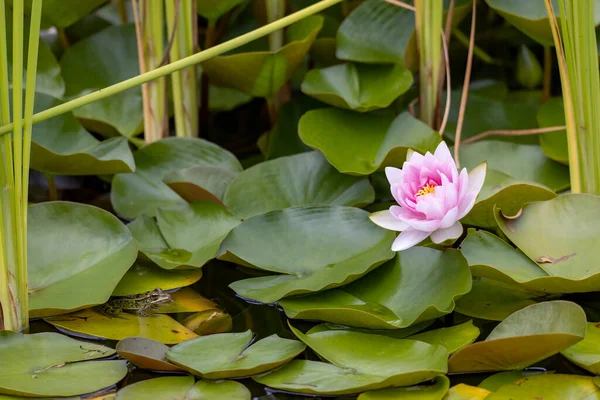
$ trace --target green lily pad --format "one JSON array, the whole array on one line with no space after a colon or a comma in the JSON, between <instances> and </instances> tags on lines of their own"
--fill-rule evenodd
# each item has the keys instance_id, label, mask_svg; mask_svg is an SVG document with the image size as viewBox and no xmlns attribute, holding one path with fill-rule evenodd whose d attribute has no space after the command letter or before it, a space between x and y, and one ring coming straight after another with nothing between
<instances>
[{"instance_id":1,"label":"green lily pad","mask_svg":"<svg viewBox=\"0 0 600 400\"><path fill-rule=\"evenodd\" d=\"M135 29L133 24L126 24L112 26L98 33L79 41L67 49L62 57L60 62L66 86L65 98L74 98L90 92L101 89L133 77L139 74L139 68L137 60L137 49ZM131 138L143 130L143 117L142 92L140 86L123 92L74 110L75 115L85 127L91 130L108 136L121 135Z\"/></svg>"},{"instance_id":2,"label":"green lily pad","mask_svg":"<svg viewBox=\"0 0 600 400\"><path fill-rule=\"evenodd\" d=\"M583 194L567 194L548 201L525 204L522 214L517 219L507 219L503 217L500 210L496 210L496 220L501 230L523 253L537 264L549 277L537 278L536 287L546 284L546 291L558 293L599 291L600 287L600 271L594 268L600 255L597 247L600 219L595 211L600 205L600 197ZM533 286L533 282L527 282L528 286Z\"/></svg>"},{"instance_id":3,"label":"green lily pad","mask_svg":"<svg viewBox=\"0 0 600 400\"><path fill-rule=\"evenodd\" d=\"M537 370L524 370L520 371L510 371L497 373L492 375L485 379L480 383L478 387L485 389L489 391L494 392L504 385L513 383L524 378L541 374L552 374L553 372L549 372Z\"/></svg>"},{"instance_id":4,"label":"green lily pad","mask_svg":"<svg viewBox=\"0 0 600 400\"><path fill-rule=\"evenodd\" d=\"M394 239L393 232L384 230L370 223L367 212L358 208L337 206L324 207L296 207L252 217L233 229L221 245L218 258L280 274L247 279L232 283L230 287L243 297L266 303L270 303L291 295L315 292L344 285L360 277L393 257L390 244Z\"/></svg>"},{"instance_id":5,"label":"green lily pad","mask_svg":"<svg viewBox=\"0 0 600 400\"><path fill-rule=\"evenodd\" d=\"M600 341L600 323L588 322L584 340L562 351L561 354L574 363L596 375L600 375L600 346L597 345Z\"/></svg>"},{"instance_id":6,"label":"green lily pad","mask_svg":"<svg viewBox=\"0 0 600 400\"><path fill-rule=\"evenodd\" d=\"M147 292L159 288L163 290L169 290L178 288L188 286L198 281L202 276L202 271L198 269L192 270L180 270L168 271L151 263L143 262L138 261L130 268L113 291L112 296L125 296Z\"/></svg>"},{"instance_id":7,"label":"green lily pad","mask_svg":"<svg viewBox=\"0 0 600 400\"><path fill-rule=\"evenodd\" d=\"M107 0L87 0L83 2L79 0L45 0L42 12L42 20L45 24L54 26L58 28L64 28L71 25L89 14L101 5ZM30 14L33 0L26 0L24 3L26 13ZM7 0L8 6L12 6L14 0Z\"/></svg>"},{"instance_id":8,"label":"green lily pad","mask_svg":"<svg viewBox=\"0 0 600 400\"><path fill-rule=\"evenodd\" d=\"M136 172L129 174L116 174L112 180L111 199L113 206L118 214L132 219L144 214L155 217L158 208L187 203L162 180L174 172L197 166L208 166L222 169L235 173L240 172L243 168L233 154L210 142L201 139L181 138L167 138L148 145L137 151L134 155L136 166Z\"/></svg>"},{"instance_id":9,"label":"green lily pad","mask_svg":"<svg viewBox=\"0 0 600 400\"><path fill-rule=\"evenodd\" d=\"M501 15L518 29L539 43L546 47L554 45L549 19L544 2L538 1L531 1L523 2L519 0L485 0L490 7ZM600 2L594 0L594 21L597 26L600 22ZM560 16L559 0L552 0L555 13Z\"/></svg>"},{"instance_id":10,"label":"green lily pad","mask_svg":"<svg viewBox=\"0 0 600 400\"><path fill-rule=\"evenodd\" d=\"M535 55L526 45L521 45L517 57L516 78L520 85L528 89L533 89L537 87L542 83L543 75L543 69Z\"/></svg>"},{"instance_id":11,"label":"green lily pad","mask_svg":"<svg viewBox=\"0 0 600 400\"><path fill-rule=\"evenodd\" d=\"M556 194L543 186L531 183L521 182L502 172L491 169L487 169L485 180L482 188L474 207L462 221L464 224L481 227L492 228L497 226L494 215L494 206L499 206L507 216L512 216L517 215L523 205L528 202L548 200L556 197Z\"/></svg>"},{"instance_id":12,"label":"green lily pad","mask_svg":"<svg viewBox=\"0 0 600 400\"><path fill-rule=\"evenodd\" d=\"M293 333L309 346L322 358L331 363L302 360L295 360L277 370L252 378L258 382L276 389L307 394L339 395L356 393L394 386L407 386L426 381L446 372L447 352L443 347L406 339L397 339L379 335L336 330L324 330L318 329L304 334L291 326Z\"/></svg>"},{"instance_id":13,"label":"green lily pad","mask_svg":"<svg viewBox=\"0 0 600 400\"><path fill-rule=\"evenodd\" d=\"M225 169L201 165L172 172L166 175L163 180L171 189L188 202L203 200L211 201L217 204L222 204L223 197L226 189L236 175L236 172Z\"/></svg>"},{"instance_id":14,"label":"green lily pad","mask_svg":"<svg viewBox=\"0 0 600 400\"><path fill-rule=\"evenodd\" d=\"M182 372L182 369L167 361L165 357L169 347L160 342L142 337L128 337L118 342L116 348L118 355L140 368L157 371L161 371Z\"/></svg>"},{"instance_id":15,"label":"green lily pad","mask_svg":"<svg viewBox=\"0 0 600 400\"><path fill-rule=\"evenodd\" d=\"M545 186L554 191L560 191L568 188L570 181L568 167L546 158L539 145L527 145L494 140L485 140L461 146L460 157L461 166L466 167L470 170L485 160L489 168L499 171L517 180L539 184Z\"/></svg>"},{"instance_id":16,"label":"green lily pad","mask_svg":"<svg viewBox=\"0 0 600 400\"><path fill-rule=\"evenodd\" d=\"M10 368L3 368L0 372L0 393L32 397L36 396L49 397L53 396L64 397L90 393L114 385L127 375L127 367L125 361L106 361L84 362L109 356L115 353L113 349L97 344L78 341L55 333L40 333L29 335L5 331L0 333L0 359L10 363Z\"/></svg>"},{"instance_id":17,"label":"green lily pad","mask_svg":"<svg viewBox=\"0 0 600 400\"><path fill-rule=\"evenodd\" d=\"M518 369L522 369L559 352L582 340L585 336L586 324L586 317L582 308L574 303L566 301L550 301L529 306L512 314L498 325L484 341L478 342L463 348L450 357L449 364L449 371L456 372L499 371Z\"/></svg>"},{"instance_id":18,"label":"green lily pad","mask_svg":"<svg viewBox=\"0 0 600 400\"><path fill-rule=\"evenodd\" d=\"M345 325L375 329L394 329L403 328L450 313L454 308L456 298L471 291L471 275L465 260L457 250L441 251L423 247L415 247L400 253L391 261L371 272L362 278L346 286L309 296L284 299L280 303L289 318L328 321Z\"/></svg>"},{"instance_id":19,"label":"green lily pad","mask_svg":"<svg viewBox=\"0 0 600 400\"><path fill-rule=\"evenodd\" d=\"M28 218L29 222L28 237L29 304L31 317L54 315L103 303L107 301L120 280L134 262L137 254L137 246L126 226L113 215L104 210L88 205L65 202L48 202L35 205L29 207Z\"/></svg>"},{"instance_id":20,"label":"green lily pad","mask_svg":"<svg viewBox=\"0 0 600 400\"><path fill-rule=\"evenodd\" d=\"M322 69L311 69L305 76L301 86L302 92L330 105L342 108L365 112L387 107L397 98L408 90L413 82L413 77L411 72L399 64L390 65L384 64L378 65L355 64L354 63L336 65Z\"/></svg>"},{"instance_id":21,"label":"green lily pad","mask_svg":"<svg viewBox=\"0 0 600 400\"><path fill-rule=\"evenodd\" d=\"M247 3L248 0L215 0L211 2L206 2L199 0L197 3L197 10L199 15L206 19L211 21L215 21L235 7L242 4Z\"/></svg>"},{"instance_id":22,"label":"green lily pad","mask_svg":"<svg viewBox=\"0 0 600 400\"><path fill-rule=\"evenodd\" d=\"M220 244L230 231L240 223L239 219L219 205L209 201L199 201L193 203L158 209L156 220L143 215L130 224L129 228L133 235L139 243L140 251L162 268L171 269L182 266L201 267L207 262L217 256ZM173 256L181 253L190 256L184 260L179 260Z\"/></svg>"},{"instance_id":23,"label":"green lily pad","mask_svg":"<svg viewBox=\"0 0 600 400\"><path fill-rule=\"evenodd\" d=\"M173 300L173 302L162 305L155 310L156 313L168 314L175 313L189 313L212 312L221 311L216 303L209 299L201 295L192 288L190 287L186 287L169 293Z\"/></svg>"},{"instance_id":24,"label":"green lily pad","mask_svg":"<svg viewBox=\"0 0 600 400\"><path fill-rule=\"evenodd\" d=\"M171 348L166 355L167 359L184 369L198 376L209 379L219 379L244 377L259 374L285 364L306 349L304 345L299 341L280 338L275 334L251 344L253 335L249 330L242 333L228 333L205 336L185 342Z\"/></svg>"},{"instance_id":25,"label":"green lily pad","mask_svg":"<svg viewBox=\"0 0 600 400\"><path fill-rule=\"evenodd\" d=\"M46 318L44 320L56 327L71 333L82 334L104 339L115 340L120 340L130 337L141 337L158 341L165 344L174 344L198 337L195 333L189 330L167 315L157 314L145 317L123 312L115 316L104 315L92 309L87 309L70 314Z\"/></svg>"},{"instance_id":26,"label":"green lily pad","mask_svg":"<svg viewBox=\"0 0 600 400\"><path fill-rule=\"evenodd\" d=\"M447 350L449 354L452 354L464 347L474 342L480 334L480 330L470 320L464 323L450 327L433 330L410 336L408 339L422 341L431 344L435 344L443 346Z\"/></svg>"},{"instance_id":27,"label":"green lily pad","mask_svg":"<svg viewBox=\"0 0 600 400\"><path fill-rule=\"evenodd\" d=\"M40 37L39 42L36 76L36 84L35 89L36 93L42 93L59 99L63 96L65 89L65 83L61 74L61 69L59 64L49 45ZM11 10L8 8L7 17L4 22L7 36L6 40L8 61L8 78L9 82L13 82L12 72L13 24ZM28 43L29 39L29 30L25 28L24 33L23 43ZM26 83L26 65L23 65L23 82ZM28 56L28 46L24 46L24 59L26 60ZM44 2L43 12L47 8ZM8 1L12 4L12 0Z\"/></svg>"},{"instance_id":28,"label":"green lily pad","mask_svg":"<svg viewBox=\"0 0 600 400\"><path fill-rule=\"evenodd\" d=\"M138 382L123 388L117 393L116 400L142 400L169 399L217 400L250 400L251 396L250 392L243 384L233 381L220 381L216 382L203 380L194 383L194 378L191 376L172 376L168 377L161 377Z\"/></svg>"},{"instance_id":29,"label":"green lily pad","mask_svg":"<svg viewBox=\"0 0 600 400\"><path fill-rule=\"evenodd\" d=\"M101 142L95 138L82 127L71 113L67 113L60 116L42 122L33 126L31 153L31 167L39 171L55 175L96 175L131 172L135 170L135 163L126 138L115 138ZM35 111L39 112L61 104L62 102L50 96L40 93L35 94Z\"/></svg>"},{"instance_id":30,"label":"green lily pad","mask_svg":"<svg viewBox=\"0 0 600 400\"><path fill-rule=\"evenodd\" d=\"M288 27L286 33L288 43L275 52L264 51L254 52L249 52L213 57L202 64L203 70L213 84L217 86L231 87L253 96L270 98L278 92L283 85L287 82L302 63L323 24L323 17L317 15L306 18Z\"/></svg>"},{"instance_id":31,"label":"green lily pad","mask_svg":"<svg viewBox=\"0 0 600 400\"><path fill-rule=\"evenodd\" d=\"M349 15L340 26L337 35L337 59L367 63L395 63L405 65L410 68L417 66L416 41L414 37L415 19L414 12L395 5L377 0L366 0Z\"/></svg>"},{"instance_id":32,"label":"green lily pad","mask_svg":"<svg viewBox=\"0 0 600 400\"><path fill-rule=\"evenodd\" d=\"M524 378L513 383L505 385L498 389L495 393L491 393L485 400L537 399L550 400L596 400L600 399L600 389L595 382L595 378L586 376L559 374L546 375L544 374Z\"/></svg>"},{"instance_id":33,"label":"green lily pad","mask_svg":"<svg viewBox=\"0 0 600 400\"><path fill-rule=\"evenodd\" d=\"M433 152L441 140L439 135L426 125L413 117L407 111L395 117L387 112L363 114L350 111L332 108L309 111L299 120L299 135L302 141L309 146L322 152L330 163L342 173L357 175L367 175L390 165L402 165L406 158L406 153L409 148L422 153L429 151Z\"/></svg>"},{"instance_id":34,"label":"green lily pad","mask_svg":"<svg viewBox=\"0 0 600 400\"><path fill-rule=\"evenodd\" d=\"M359 395L358 400L442 400L448 391L450 384L449 379L445 376L441 375L434 378L434 382L431 384L426 384L401 388L392 388L366 392Z\"/></svg>"},{"instance_id":35,"label":"green lily pad","mask_svg":"<svg viewBox=\"0 0 600 400\"><path fill-rule=\"evenodd\" d=\"M453 387L448 391L447 395L443 400L482 400L487 398L491 393L487 390L482 388L476 387L461 383Z\"/></svg>"},{"instance_id":36,"label":"green lily pad","mask_svg":"<svg viewBox=\"0 0 600 400\"><path fill-rule=\"evenodd\" d=\"M233 213L244 219L257 215L296 206L329 205L341 205L361 207L371 203L374 199L374 192L367 178L362 178L343 175L330 165L319 152L308 152L292 156L280 158L258 164L240 173L231 183L225 192L224 203Z\"/></svg>"},{"instance_id":37,"label":"green lily pad","mask_svg":"<svg viewBox=\"0 0 600 400\"><path fill-rule=\"evenodd\" d=\"M540 135L540 144L545 155L551 159L564 164L568 165L569 160L567 135L566 130L545 133ZM552 98L542 105L539 110L537 116L538 123L540 127L565 126L565 120L562 98Z\"/></svg>"}]
</instances>

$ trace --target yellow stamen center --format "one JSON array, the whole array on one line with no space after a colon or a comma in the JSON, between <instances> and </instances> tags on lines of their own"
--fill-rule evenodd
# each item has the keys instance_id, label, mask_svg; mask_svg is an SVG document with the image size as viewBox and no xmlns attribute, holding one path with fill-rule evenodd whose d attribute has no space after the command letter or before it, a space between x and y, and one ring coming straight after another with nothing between
<instances>
[{"instance_id":1,"label":"yellow stamen center","mask_svg":"<svg viewBox=\"0 0 600 400\"><path fill-rule=\"evenodd\" d=\"M434 183L432 184L426 184L422 189L417 192L416 192L415 196L423 196L429 194L434 194L435 192L435 187L438 186Z\"/></svg>"}]
</instances>

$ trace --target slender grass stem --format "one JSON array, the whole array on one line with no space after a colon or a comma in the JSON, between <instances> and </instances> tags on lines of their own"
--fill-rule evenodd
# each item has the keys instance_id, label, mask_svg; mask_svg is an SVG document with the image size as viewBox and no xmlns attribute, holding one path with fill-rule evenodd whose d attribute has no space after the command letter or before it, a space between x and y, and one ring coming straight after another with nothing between
<instances>
[{"instance_id":1,"label":"slender grass stem","mask_svg":"<svg viewBox=\"0 0 600 400\"><path fill-rule=\"evenodd\" d=\"M274 22L228 41L164 66L78 98L61 104L39 113L34 114L32 120L33 124L58 116L89 104L109 97L145 83L199 63L237 48L259 38L263 37L274 31L281 29L309 16L317 13L342 1L343 0L321 0L321 1ZM0 128L0 135L5 135L13 130L13 124L6 124Z\"/></svg>"}]
</instances>

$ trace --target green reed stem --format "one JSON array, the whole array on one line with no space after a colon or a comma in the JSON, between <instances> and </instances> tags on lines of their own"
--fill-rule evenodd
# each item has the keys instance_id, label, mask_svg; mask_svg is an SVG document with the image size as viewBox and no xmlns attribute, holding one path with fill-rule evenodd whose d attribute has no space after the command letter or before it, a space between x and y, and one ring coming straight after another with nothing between
<instances>
[{"instance_id":1,"label":"green reed stem","mask_svg":"<svg viewBox=\"0 0 600 400\"><path fill-rule=\"evenodd\" d=\"M185 132L187 137L199 137L199 131L198 78L197 66L192 66L181 71L183 85L181 94L183 101L185 116ZM182 0L181 10L183 19L181 24L182 44L181 55L185 57L193 55L198 49L197 36L198 38L198 16L193 5L195 0Z\"/></svg>"},{"instance_id":2,"label":"green reed stem","mask_svg":"<svg viewBox=\"0 0 600 400\"><path fill-rule=\"evenodd\" d=\"M344 0L321 0L321 1L272 23L259 28L228 41L164 66L108 87L61 104L39 113L34 114L32 120L33 124L58 116L89 104L109 97L153 80L202 62L230 51L285 27L343 1ZM0 127L0 135L4 135L12 131L14 124L8 124Z\"/></svg>"},{"instance_id":3,"label":"green reed stem","mask_svg":"<svg viewBox=\"0 0 600 400\"><path fill-rule=\"evenodd\" d=\"M438 99L440 70L442 61L442 45L440 33L443 31L443 2L438 0L415 0L415 25L420 66L419 67L419 110L420 120L436 130L435 121L439 104Z\"/></svg>"}]
</instances>

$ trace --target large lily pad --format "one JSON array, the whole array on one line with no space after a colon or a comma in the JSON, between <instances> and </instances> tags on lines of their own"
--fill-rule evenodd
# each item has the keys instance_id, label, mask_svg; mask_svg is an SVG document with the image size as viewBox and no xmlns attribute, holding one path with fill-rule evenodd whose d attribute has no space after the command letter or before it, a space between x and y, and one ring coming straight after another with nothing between
<instances>
[{"instance_id":1,"label":"large lily pad","mask_svg":"<svg viewBox=\"0 0 600 400\"><path fill-rule=\"evenodd\" d=\"M515 219L508 219L502 216L501 210L497 210L496 215L497 223L504 234L528 257L535 262L549 277L539 277L539 272L533 275L533 267L527 268L528 274L526 278L521 275L518 279L529 286L550 292L558 293L600 291L600 271L595 267L600 254L597 244L600 233L600 216L595 212L600 206L600 197L583 194L566 194L549 201L526 204L521 215ZM496 261L495 269L506 270L504 266ZM507 249L504 245L503 252L498 254L505 254ZM504 275L513 276L507 270ZM532 280L532 282L523 281L523 279Z\"/></svg>"},{"instance_id":2,"label":"large lily pad","mask_svg":"<svg viewBox=\"0 0 600 400\"><path fill-rule=\"evenodd\" d=\"M435 344L443 346L447 350L449 354L452 354L464 347L474 342L480 334L480 330L475 326L473 325L472 321L467 321L467 322L457 325L451 327L436 329L410 336L409 339L422 341L431 344Z\"/></svg>"},{"instance_id":3,"label":"large lily pad","mask_svg":"<svg viewBox=\"0 0 600 400\"><path fill-rule=\"evenodd\" d=\"M277 93L286 81L288 81L296 70L302 63L323 24L323 17L317 15L305 18L287 28L286 33L288 43L275 52L262 51L258 52L250 52L214 57L206 61L202 64L204 72L215 85L235 88L255 97L270 97Z\"/></svg>"},{"instance_id":4,"label":"large lily pad","mask_svg":"<svg viewBox=\"0 0 600 400\"><path fill-rule=\"evenodd\" d=\"M167 361L165 356L170 347L162 343L154 340L141 337L128 337L118 342L116 349L118 354L140 368L158 371L163 371L182 372L182 369Z\"/></svg>"},{"instance_id":5,"label":"large lily pad","mask_svg":"<svg viewBox=\"0 0 600 400\"><path fill-rule=\"evenodd\" d=\"M147 292L159 288L163 290L169 290L187 286L196 282L202 277L202 270L187 270L167 271L150 263L138 261L128 270L112 293L113 296L125 296Z\"/></svg>"},{"instance_id":6,"label":"large lily pad","mask_svg":"<svg viewBox=\"0 0 600 400\"><path fill-rule=\"evenodd\" d=\"M468 293L471 288L471 275L465 260L457 250L441 251L423 247L416 247L399 253L395 259L378 268L364 277L344 287L309 296L289 298L280 302L289 318L329 321L345 325L375 329L396 329L406 327L453 312L455 298Z\"/></svg>"},{"instance_id":7,"label":"large lily pad","mask_svg":"<svg viewBox=\"0 0 600 400\"><path fill-rule=\"evenodd\" d=\"M450 384L449 379L445 376L441 375L434 378L434 383L408 387L383 389L372 391L368 391L359 395L358 400L442 400L448 391Z\"/></svg>"},{"instance_id":8,"label":"large lily pad","mask_svg":"<svg viewBox=\"0 0 600 400\"><path fill-rule=\"evenodd\" d=\"M338 330L324 330L320 328L304 334L292 327L294 334L307 344L322 358L332 364L305 360L295 360L277 370L252 378L264 385L281 390L311 394L343 395L393 386L407 386L426 381L446 372L446 364L447 352L443 347L406 339L397 339L379 335Z\"/></svg>"},{"instance_id":9,"label":"large lily pad","mask_svg":"<svg viewBox=\"0 0 600 400\"><path fill-rule=\"evenodd\" d=\"M585 376L558 374L550 375L538 375L524 378L513 383L505 385L498 389L495 393L491 393L485 400L537 399L550 400L596 400L600 399L600 389L596 382L596 378Z\"/></svg>"},{"instance_id":10,"label":"large lily pad","mask_svg":"<svg viewBox=\"0 0 600 400\"><path fill-rule=\"evenodd\" d=\"M236 175L236 172L226 169L200 165L172 172L166 175L163 180L169 187L186 201L191 202L202 200L211 201L218 204L222 204L223 195L228 186Z\"/></svg>"},{"instance_id":11,"label":"large lily pad","mask_svg":"<svg viewBox=\"0 0 600 400\"><path fill-rule=\"evenodd\" d=\"M537 184L521 182L504 173L491 169L487 169L486 174L485 181L473 208L469 213L462 221L464 224L488 228L492 228L496 226L494 214L494 205L502 209L504 214L508 216L512 216L517 215L521 208L526 203L535 201L548 200L553 198L557 195L547 188Z\"/></svg>"},{"instance_id":12,"label":"large lily pad","mask_svg":"<svg viewBox=\"0 0 600 400\"><path fill-rule=\"evenodd\" d=\"M588 322L584 340L562 351L561 354L574 363L596 375L600 375L600 323Z\"/></svg>"},{"instance_id":13,"label":"large lily pad","mask_svg":"<svg viewBox=\"0 0 600 400\"><path fill-rule=\"evenodd\" d=\"M394 256L390 246L394 238L394 233L379 228L370 222L366 211L351 207L329 206L325 207L299 207L276 211L250 218L231 231L221 246L219 258L251 266L280 274L237 281L230 285L239 295L265 303L269 303L291 295L315 292L344 285L360 277Z\"/></svg>"},{"instance_id":14,"label":"large lily pad","mask_svg":"<svg viewBox=\"0 0 600 400\"><path fill-rule=\"evenodd\" d=\"M540 1L531 1L523 2L519 0L486 0L487 4L517 28L539 43L547 47L554 45L549 19L544 2ZM594 0L594 19L596 24L600 24L600 2ZM560 16L559 0L552 0L553 7L557 15Z\"/></svg>"},{"instance_id":15,"label":"large lily pad","mask_svg":"<svg viewBox=\"0 0 600 400\"><path fill-rule=\"evenodd\" d=\"M129 228L139 244L140 250L149 258L163 268L171 269L181 266L201 267L208 261L217 256L220 244L230 231L240 223L239 219L222 207L210 201L200 201L193 203L158 209L156 220L143 215L130 224ZM173 254L189 255L185 260L172 257Z\"/></svg>"},{"instance_id":16,"label":"large lily pad","mask_svg":"<svg viewBox=\"0 0 600 400\"><path fill-rule=\"evenodd\" d=\"M64 28L71 25L87 15L107 1L108 0L87 0L83 2L79 0L45 0L42 12L42 20L46 24L55 26L58 28ZM24 1L26 13L31 13L32 4L33 0L28 0ZM12 6L14 0L8 0L7 3Z\"/></svg>"},{"instance_id":17,"label":"large lily pad","mask_svg":"<svg viewBox=\"0 0 600 400\"><path fill-rule=\"evenodd\" d=\"M487 390L482 388L476 387L461 383L453 387L448 391L447 395L443 400L482 400L487 398L491 393Z\"/></svg>"},{"instance_id":18,"label":"large lily pad","mask_svg":"<svg viewBox=\"0 0 600 400\"><path fill-rule=\"evenodd\" d=\"M522 369L563 350L582 340L585 336L586 324L586 317L584 311L577 304L566 301L550 301L529 306L514 313L498 325L485 340L463 348L454 354L449 361L449 371L456 372L496 371Z\"/></svg>"},{"instance_id":19,"label":"large lily pad","mask_svg":"<svg viewBox=\"0 0 600 400\"><path fill-rule=\"evenodd\" d=\"M481 382L477 387L493 392L497 391L501 387L507 384L515 382L523 378L536 375L543 374L552 374L554 371L549 371L530 369L532 370L509 371L496 373L488 377Z\"/></svg>"},{"instance_id":20,"label":"large lily pad","mask_svg":"<svg viewBox=\"0 0 600 400\"><path fill-rule=\"evenodd\" d=\"M249 0L216 0L209 3L201 1L197 1L197 8L198 14L207 19L213 21L215 21L222 16L237 6L245 3Z\"/></svg>"},{"instance_id":21,"label":"large lily pad","mask_svg":"<svg viewBox=\"0 0 600 400\"><path fill-rule=\"evenodd\" d=\"M249 330L242 333L232 333L218 334L201 337L178 345L170 349L166 355L167 359L184 369L196 375L209 379L217 379L243 377L262 373L284 364L305 350L305 345L298 341L280 338L275 334L251 344L253 335Z\"/></svg>"},{"instance_id":22,"label":"large lily pad","mask_svg":"<svg viewBox=\"0 0 600 400\"><path fill-rule=\"evenodd\" d=\"M36 396L49 397L53 396L62 397L79 395L93 392L115 384L125 377L127 373L127 367L125 361L106 361L84 362L109 356L115 353L113 349L97 344L78 341L55 333L42 333L27 335L5 331L0 333L0 358L5 366L0 371L0 393L32 397Z\"/></svg>"},{"instance_id":23,"label":"large lily pad","mask_svg":"<svg viewBox=\"0 0 600 400\"><path fill-rule=\"evenodd\" d=\"M361 112L365 112L387 107L397 98L408 90L413 82L412 73L399 64L370 65L349 63L337 65L321 69L310 70L305 76L301 86L302 92L328 104L341 108L350 109Z\"/></svg>"},{"instance_id":24,"label":"large lily pad","mask_svg":"<svg viewBox=\"0 0 600 400\"><path fill-rule=\"evenodd\" d=\"M133 77L139 74L139 68L137 60L137 49L135 29L133 24L112 26L92 36L85 38L67 49L61 60L61 66L66 85L65 97L72 98L107 87ZM75 116L90 130L111 136L120 134L127 137L131 137L141 132L143 127L143 117L142 92L140 87L136 87L110 97L79 108L74 111Z\"/></svg>"},{"instance_id":25,"label":"large lily pad","mask_svg":"<svg viewBox=\"0 0 600 400\"><path fill-rule=\"evenodd\" d=\"M568 149L568 143L566 130L545 133L540 135L540 144L545 155L550 158L558 162L568 165L569 160ZM563 103L561 98L552 98L541 106L537 114L538 124L543 127L565 126L565 121Z\"/></svg>"},{"instance_id":26,"label":"large lily pad","mask_svg":"<svg viewBox=\"0 0 600 400\"><path fill-rule=\"evenodd\" d=\"M549 159L544 155L539 145L527 145L494 140L487 140L461 146L460 157L461 166L466 167L470 170L485 160L489 168L499 171L517 180L540 184L549 188L554 191L559 191L568 188L570 181L568 167Z\"/></svg>"},{"instance_id":27,"label":"large lily pad","mask_svg":"<svg viewBox=\"0 0 600 400\"><path fill-rule=\"evenodd\" d=\"M356 175L366 175L390 165L400 166L405 161L408 148L419 152L434 151L441 139L439 135L426 125L413 117L407 111L395 117L388 112L361 114L350 111L332 108L309 111L299 121L299 135L304 143L322 152L330 163L341 172Z\"/></svg>"},{"instance_id":28,"label":"large lily pad","mask_svg":"<svg viewBox=\"0 0 600 400\"><path fill-rule=\"evenodd\" d=\"M50 202L30 206L28 216L29 223L28 240L29 301L31 316L45 316L59 314L103 303L108 300L119 281L134 262L137 254L137 246L126 226L110 213L92 206L65 202Z\"/></svg>"},{"instance_id":29,"label":"large lily pad","mask_svg":"<svg viewBox=\"0 0 600 400\"><path fill-rule=\"evenodd\" d=\"M71 314L46 318L45 321L57 327L67 331L112 340L121 340L128 337L141 337L158 341L167 344L174 344L198 337L195 333L189 330L167 315L160 314L144 317L124 312L114 316L108 316L91 309L87 309Z\"/></svg>"},{"instance_id":30,"label":"large lily pad","mask_svg":"<svg viewBox=\"0 0 600 400\"><path fill-rule=\"evenodd\" d=\"M184 376L180 377L173 376L169 377L160 377L135 383L122 389L117 393L116 400L145 400L168 399L213 400L250 400L251 396L250 392L243 384L233 381L221 381L217 382L202 380L194 383L194 378L190 376Z\"/></svg>"},{"instance_id":31,"label":"large lily pad","mask_svg":"<svg viewBox=\"0 0 600 400\"><path fill-rule=\"evenodd\" d=\"M135 218L143 214L155 217L157 208L185 204L185 200L178 195L163 182L163 178L174 172L197 166L209 166L222 169L236 173L241 171L242 167L233 154L210 142L201 139L179 138L168 138L153 143L137 151L134 155L137 170L131 174L118 174L113 178L111 194L111 201L117 213L128 218Z\"/></svg>"},{"instance_id":32,"label":"large lily pad","mask_svg":"<svg viewBox=\"0 0 600 400\"><path fill-rule=\"evenodd\" d=\"M224 203L233 213L244 219L257 215L296 206L329 205L365 206L373 201L375 196L368 179L343 175L330 165L319 152L308 152L300 154L260 163L240 173L231 183L225 192Z\"/></svg>"},{"instance_id":33,"label":"large lily pad","mask_svg":"<svg viewBox=\"0 0 600 400\"><path fill-rule=\"evenodd\" d=\"M126 138L116 138L101 142L96 139L78 123L73 114L69 112L60 116L47 120L33 126L31 154L31 168L54 175L95 175L131 172L135 170L134 160ZM35 111L39 112L61 104L62 102L50 96L38 92L35 97Z\"/></svg>"}]
</instances>

